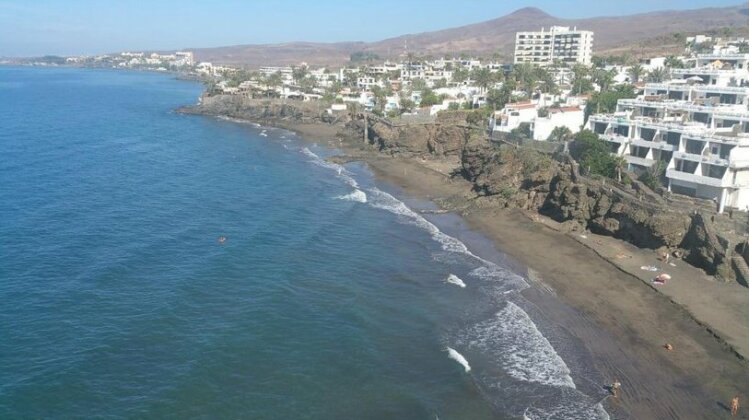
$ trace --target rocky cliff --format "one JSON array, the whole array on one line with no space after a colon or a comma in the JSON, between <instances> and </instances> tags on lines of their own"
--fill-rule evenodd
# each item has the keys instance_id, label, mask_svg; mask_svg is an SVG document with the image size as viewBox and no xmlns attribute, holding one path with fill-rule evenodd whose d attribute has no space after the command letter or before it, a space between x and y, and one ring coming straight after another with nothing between
<instances>
[{"instance_id":1,"label":"rocky cliff","mask_svg":"<svg viewBox=\"0 0 749 420\"><path fill-rule=\"evenodd\" d=\"M362 118L355 119L346 126L357 137L362 139L365 134L365 124L367 141L383 153L408 157L418 156L436 158L450 156L459 156L470 132L465 126L465 114L461 112L441 114L432 121L425 123L402 123L372 116L368 116L366 120Z\"/></svg>"},{"instance_id":2,"label":"rocky cliff","mask_svg":"<svg viewBox=\"0 0 749 420\"><path fill-rule=\"evenodd\" d=\"M257 99L249 98L238 95L203 95L198 105L179 108L178 112L193 114L220 116L271 124L283 121L298 123L319 123L330 124L347 121L349 113L333 114L326 112L328 106L321 103L294 101L284 101L273 99Z\"/></svg>"}]
</instances>

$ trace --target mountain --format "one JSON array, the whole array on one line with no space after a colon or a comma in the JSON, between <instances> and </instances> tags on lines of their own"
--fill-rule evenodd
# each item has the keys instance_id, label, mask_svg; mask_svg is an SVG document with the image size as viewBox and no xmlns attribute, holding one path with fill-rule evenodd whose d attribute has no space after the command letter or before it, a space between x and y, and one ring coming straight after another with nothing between
<instances>
[{"instance_id":1,"label":"mountain","mask_svg":"<svg viewBox=\"0 0 749 420\"><path fill-rule=\"evenodd\" d=\"M563 19L552 16L537 8L527 7L493 20L437 31L404 35L375 42L308 43L304 42L264 45L241 45L225 47L193 49L198 60L218 63L256 67L266 65L291 65L304 61L312 65L341 65L346 63L353 52L370 52L384 58L398 56L406 50L413 53L434 55L467 53L485 55L498 53L506 59L510 58L514 47L515 33L519 31L536 30L554 25L576 27L594 32L594 54L631 53L635 55L677 51L683 48L683 36L728 28L739 33L749 33L749 3L736 6L687 10L670 10L615 17L599 17L580 19Z\"/></svg>"}]
</instances>

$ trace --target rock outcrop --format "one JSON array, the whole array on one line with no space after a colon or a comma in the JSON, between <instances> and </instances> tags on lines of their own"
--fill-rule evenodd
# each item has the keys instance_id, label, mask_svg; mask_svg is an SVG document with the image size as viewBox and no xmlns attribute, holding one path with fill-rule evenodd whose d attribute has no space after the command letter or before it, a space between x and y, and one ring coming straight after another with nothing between
<instances>
[{"instance_id":1,"label":"rock outcrop","mask_svg":"<svg viewBox=\"0 0 749 420\"><path fill-rule=\"evenodd\" d=\"M366 120L368 142L383 153L408 157L416 156L424 158L431 157L459 156L467 138L467 129L454 123L453 118L440 115L432 122L415 124L401 123L394 123L388 120L371 116ZM363 138L365 121L362 117L352 121L346 126L358 137ZM464 115L461 120L465 121Z\"/></svg>"},{"instance_id":2,"label":"rock outcrop","mask_svg":"<svg viewBox=\"0 0 749 420\"><path fill-rule=\"evenodd\" d=\"M193 114L220 116L267 123L271 124L278 121L287 121L297 123L319 123L330 124L348 121L349 113L331 114L326 111L327 107L317 103L311 102L290 101L286 102L277 100L265 99L254 99L236 95L203 95L198 105L179 108L178 112Z\"/></svg>"}]
</instances>

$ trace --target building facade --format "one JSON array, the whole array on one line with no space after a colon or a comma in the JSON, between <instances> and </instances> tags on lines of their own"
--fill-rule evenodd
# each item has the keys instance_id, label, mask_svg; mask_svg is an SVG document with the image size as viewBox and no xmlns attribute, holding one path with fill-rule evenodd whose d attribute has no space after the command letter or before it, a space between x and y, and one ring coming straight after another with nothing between
<instances>
[{"instance_id":1,"label":"building facade","mask_svg":"<svg viewBox=\"0 0 749 420\"><path fill-rule=\"evenodd\" d=\"M637 98L619 100L615 114L590 116L588 126L610 145L612 153L625 158L631 170L642 171L656 164L664 166L669 191L715 201L721 213L726 207L744 210L749 209L749 70L749 54L697 55L692 61L693 68L672 70L673 79L665 83L645 84L644 94Z\"/></svg>"},{"instance_id":2,"label":"building facade","mask_svg":"<svg viewBox=\"0 0 749 420\"><path fill-rule=\"evenodd\" d=\"M516 38L514 60L514 64L530 63L542 66L547 66L559 62L570 64L578 63L588 65L592 62L593 32L557 26L553 26L548 30L521 32L516 33Z\"/></svg>"}]
</instances>

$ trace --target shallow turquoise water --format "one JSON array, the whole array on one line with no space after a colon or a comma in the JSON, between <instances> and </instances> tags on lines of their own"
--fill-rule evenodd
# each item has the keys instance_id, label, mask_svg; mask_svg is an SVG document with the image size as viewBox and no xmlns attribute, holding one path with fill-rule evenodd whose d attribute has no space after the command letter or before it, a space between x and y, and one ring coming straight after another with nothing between
<instances>
[{"instance_id":1,"label":"shallow turquoise water","mask_svg":"<svg viewBox=\"0 0 749 420\"><path fill-rule=\"evenodd\" d=\"M552 414L552 418L592 418L604 416L591 398L576 389L571 370L527 314L520 291L528 284L502 265L478 257L461 242L436 228L451 216L424 219L356 163L345 168L325 163L320 157L331 152L302 142L289 132L173 113L175 107L196 101L202 86L154 74L64 69L0 68L0 411L0 418L39 417L190 417L276 419L421 418L509 418ZM448 346L464 357L470 372L448 350ZM453 273L466 287L446 281Z\"/></svg>"}]
</instances>

